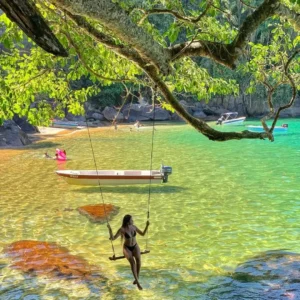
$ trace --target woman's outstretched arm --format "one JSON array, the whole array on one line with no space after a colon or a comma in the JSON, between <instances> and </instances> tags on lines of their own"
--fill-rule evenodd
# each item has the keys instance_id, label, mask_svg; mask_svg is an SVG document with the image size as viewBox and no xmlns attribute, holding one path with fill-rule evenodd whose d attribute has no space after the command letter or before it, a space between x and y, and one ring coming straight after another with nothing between
<instances>
[{"instance_id":1,"label":"woman's outstretched arm","mask_svg":"<svg viewBox=\"0 0 300 300\"><path fill-rule=\"evenodd\" d=\"M114 236L110 225L109 223L107 226L109 230L109 235L110 235L109 239L112 240L114 240L118 238L121 234L121 228L119 228L119 229L115 235Z\"/></svg>"},{"instance_id":2,"label":"woman's outstretched arm","mask_svg":"<svg viewBox=\"0 0 300 300\"><path fill-rule=\"evenodd\" d=\"M146 233L150 224L149 220L147 220L145 229L143 230L145 231L142 231L138 228L136 226L136 231L142 236L144 236Z\"/></svg>"}]
</instances>

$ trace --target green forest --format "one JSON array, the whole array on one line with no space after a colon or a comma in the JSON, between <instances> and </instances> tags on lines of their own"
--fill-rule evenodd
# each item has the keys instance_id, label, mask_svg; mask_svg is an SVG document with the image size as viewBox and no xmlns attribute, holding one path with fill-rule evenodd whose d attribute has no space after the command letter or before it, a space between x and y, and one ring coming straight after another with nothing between
<instances>
[{"instance_id":1,"label":"green forest","mask_svg":"<svg viewBox=\"0 0 300 300\"><path fill-rule=\"evenodd\" d=\"M11 119L16 115L27 118L30 123L36 125L48 125L52 117L63 117L67 110L76 115L84 115L84 102L91 101L102 107L122 105L126 102L134 102L143 95L151 104L154 98L161 106L174 112L201 133L211 140L217 141L272 138L272 131L282 111L292 106L296 99L300 85L299 70L299 50L300 6L298 1L287 0L243 1L209 0L205 1L161 0L96 1L62 0L9 1L1 0L0 7L4 13L0 16L1 34L0 122ZM272 126L264 133L240 132L220 132L208 126L205 122L190 115L178 101L183 99L208 102L215 98L224 98L232 96L242 100L246 107L253 99L269 111L262 119L263 125L268 118L273 120ZM21 13L26 19L20 17Z\"/></svg>"}]
</instances>

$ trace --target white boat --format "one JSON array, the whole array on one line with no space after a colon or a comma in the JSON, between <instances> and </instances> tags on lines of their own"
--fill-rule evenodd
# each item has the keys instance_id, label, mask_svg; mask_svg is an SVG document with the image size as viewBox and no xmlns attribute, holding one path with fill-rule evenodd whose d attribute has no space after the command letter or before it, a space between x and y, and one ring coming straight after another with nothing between
<instances>
[{"instance_id":1,"label":"white boat","mask_svg":"<svg viewBox=\"0 0 300 300\"><path fill-rule=\"evenodd\" d=\"M223 113L217 121L216 124L219 125L243 125L244 120L245 122L246 117L236 117L238 116L238 112L226 112L228 113Z\"/></svg>"},{"instance_id":2,"label":"white boat","mask_svg":"<svg viewBox=\"0 0 300 300\"><path fill-rule=\"evenodd\" d=\"M275 126L273 132L274 133L286 133L288 129L288 125L286 124L284 124L280 126ZM264 128L262 127L264 126L259 126L249 125L245 127L247 128L247 129L252 132L265 132Z\"/></svg>"},{"instance_id":3,"label":"white boat","mask_svg":"<svg viewBox=\"0 0 300 300\"><path fill-rule=\"evenodd\" d=\"M125 185L140 184L159 183L164 183L168 182L168 177L172 172L172 168L168 166L162 166L160 170L98 170L59 170L55 172L64 179L65 179L67 183L75 185L88 185L92 186L97 185Z\"/></svg>"},{"instance_id":4,"label":"white boat","mask_svg":"<svg viewBox=\"0 0 300 300\"><path fill-rule=\"evenodd\" d=\"M55 120L56 119L52 120L52 127L59 128L68 128L70 129L75 128L75 129L79 127L78 122L69 121Z\"/></svg>"}]
</instances>

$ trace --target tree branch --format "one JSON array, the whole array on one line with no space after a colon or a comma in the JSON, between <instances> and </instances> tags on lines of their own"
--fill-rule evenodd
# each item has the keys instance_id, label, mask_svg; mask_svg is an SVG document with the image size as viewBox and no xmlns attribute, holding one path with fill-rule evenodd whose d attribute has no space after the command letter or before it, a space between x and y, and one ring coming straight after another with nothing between
<instances>
[{"instance_id":1,"label":"tree branch","mask_svg":"<svg viewBox=\"0 0 300 300\"><path fill-rule=\"evenodd\" d=\"M8 18L17 24L24 32L28 36L36 43L42 48L46 51L55 55L68 56L68 54L62 45L57 39L35 6L31 1L27 0L0 0L0 8L4 11Z\"/></svg>"},{"instance_id":2,"label":"tree branch","mask_svg":"<svg viewBox=\"0 0 300 300\"><path fill-rule=\"evenodd\" d=\"M68 11L63 10L69 18L81 29L88 35L98 42L104 45L109 49L121 56L129 60L134 62L138 65L140 66L145 65L144 61L141 57L134 49L127 47L122 44L117 44L112 38L96 29L96 28L89 23L85 18L77 15L74 15Z\"/></svg>"},{"instance_id":3,"label":"tree branch","mask_svg":"<svg viewBox=\"0 0 300 300\"><path fill-rule=\"evenodd\" d=\"M206 56L230 68L234 68L236 60L241 54L251 35L262 22L275 15L285 16L290 19L294 16L293 22L299 30L300 19L299 15L280 4L280 0L266 0L250 15L246 18L234 40L228 44L206 41L196 41L179 44L167 49L163 48L150 34L133 22L125 11L113 1L109 0L49 0L54 3L61 9L67 11L69 17L88 34L117 53L136 63L140 68L146 72L148 76L158 88L166 100L176 111L179 115L200 132L211 140L215 141L238 140L246 138L249 139L263 139L267 137L267 133L253 133L248 131L238 132L220 132L210 127L203 121L195 118L188 114L175 97L162 79L161 75L169 74L170 70L170 62L172 58L180 59L185 56ZM119 46L112 38L97 30L81 16L86 16L99 22L113 33L112 34L125 44ZM289 75L287 71L288 65L286 68L287 76Z\"/></svg>"},{"instance_id":4,"label":"tree branch","mask_svg":"<svg viewBox=\"0 0 300 300\"><path fill-rule=\"evenodd\" d=\"M215 42L203 41L187 42L169 47L172 59L175 57L178 59L185 56L203 56L208 57L221 64L232 69L235 69L235 62L242 52L249 40L251 35L258 27L261 24L269 18L275 15L287 17L297 30L300 30L300 15L281 4L279 0L265 0L252 14L247 17L241 26L238 33L232 43L228 44L224 44Z\"/></svg>"},{"instance_id":5,"label":"tree branch","mask_svg":"<svg viewBox=\"0 0 300 300\"><path fill-rule=\"evenodd\" d=\"M190 23L196 23L198 22L204 17L211 5L211 1L209 1L205 9L199 16L195 17L189 17L181 15L179 12L173 10L167 9L163 9L157 8L149 10L139 9L139 10L143 11L145 15L143 16L139 22L139 24L142 24L146 18L150 15L157 14L168 14L172 15L179 20Z\"/></svg>"},{"instance_id":6,"label":"tree branch","mask_svg":"<svg viewBox=\"0 0 300 300\"><path fill-rule=\"evenodd\" d=\"M240 1L243 5L252 9L256 9L258 7L252 6L246 3L242 0L240 0Z\"/></svg>"},{"instance_id":7,"label":"tree branch","mask_svg":"<svg viewBox=\"0 0 300 300\"><path fill-rule=\"evenodd\" d=\"M213 129L205 122L199 119L193 117L185 110L174 96L165 83L159 76L156 70L152 67L148 67L146 71L149 77L157 87L163 95L165 100L175 109L177 113L191 125L209 139L213 141L226 141L230 140L253 139L264 139L268 135L265 133L257 133L251 132L246 130L241 132L221 132Z\"/></svg>"},{"instance_id":8,"label":"tree branch","mask_svg":"<svg viewBox=\"0 0 300 300\"><path fill-rule=\"evenodd\" d=\"M235 69L235 62L236 58L233 54L230 48L230 45L220 43L201 40L202 41L187 42L175 45L169 48L170 53L173 61L174 57L177 60L183 57L190 56L196 56L206 57L210 58L219 63L231 69Z\"/></svg>"},{"instance_id":9,"label":"tree branch","mask_svg":"<svg viewBox=\"0 0 300 300\"><path fill-rule=\"evenodd\" d=\"M153 39L151 35L132 21L126 12L117 4L110 0L103 0L99 1L95 0L50 0L59 7L64 9L74 15L84 15L97 21L113 32L113 34L121 40L126 42L130 47L136 50L145 62L153 65L164 74L169 74L171 70L169 63L170 59L169 52Z\"/></svg>"},{"instance_id":10,"label":"tree branch","mask_svg":"<svg viewBox=\"0 0 300 300\"><path fill-rule=\"evenodd\" d=\"M293 78L289 72L289 68L290 64L295 57L300 53L300 49L294 52L288 60L284 69L286 77L287 76L292 87L292 96L288 104L285 105L280 107L279 108L274 118L274 120L271 127L271 131L273 131L274 127L275 127L276 123L281 111L292 106L296 98L297 93L297 89Z\"/></svg>"}]
</instances>

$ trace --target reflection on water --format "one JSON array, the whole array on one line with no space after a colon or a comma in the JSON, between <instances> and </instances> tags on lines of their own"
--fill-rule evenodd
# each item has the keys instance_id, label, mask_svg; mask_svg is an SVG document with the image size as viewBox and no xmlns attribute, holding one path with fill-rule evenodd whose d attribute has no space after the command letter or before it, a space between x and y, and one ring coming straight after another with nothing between
<instances>
[{"instance_id":1,"label":"reflection on water","mask_svg":"<svg viewBox=\"0 0 300 300\"><path fill-rule=\"evenodd\" d=\"M148 237L137 237L142 250L147 242L152 253L142 256L143 263L140 281L145 290L140 293L132 283L133 279L127 262L123 260L112 262L107 258L113 254L106 225L94 224L77 212L76 208L89 204L110 203L120 207L120 213L112 219L111 224L114 231L120 226L124 214L131 213L138 227L143 228L146 222L150 186L102 186L102 195L97 187L70 186L54 173L58 169L94 169L95 165L87 132L83 130L77 133L40 142L23 150L0 150L1 167L0 212L0 249L16 241L27 240L46 241L66 248L72 254L83 258L91 265L96 266L105 278L105 284L95 278L87 281L51 279L47 276L30 276L10 267L12 261L2 253L0 260L0 299L100 299L194 299L234 299L233 294L242 295L239 284L230 284L230 291L226 292L226 282L232 282L232 275L238 266L260 253L284 248L296 253L299 249L300 188L297 163L300 153L300 123L290 119L288 135L276 137L274 144L267 141L232 141L224 143L210 142L188 126L159 126L155 132L153 159L153 168L159 168L162 162L173 167L173 173L166 184L152 184L150 198L150 228ZM150 165L151 131L134 132L92 129L91 134L98 169L148 169ZM56 147L66 149L69 161L61 162L42 158L45 152L54 153ZM256 281L248 286L247 299L257 299ZM114 241L116 255L122 254L121 241Z\"/></svg>"},{"instance_id":2,"label":"reflection on water","mask_svg":"<svg viewBox=\"0 0 300 300\"><path fill-rule=\"evenodd\" d=\"M149 194L149 185L131 186L127 185L129 186L102 186L101 188L103 193L117 193L121 194L125 193L144 194ZM154 185L154 184L150 186L150 193L160 194L161 193L184 193L187 188L185 188L177 186L173 186L168 183L169 184L164 184L165 186ZM89 187L82 187L75 189L74 188L74 192L79 193L99 193L99 186L93 186Z\"/></svg>"}]
</instances>

